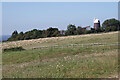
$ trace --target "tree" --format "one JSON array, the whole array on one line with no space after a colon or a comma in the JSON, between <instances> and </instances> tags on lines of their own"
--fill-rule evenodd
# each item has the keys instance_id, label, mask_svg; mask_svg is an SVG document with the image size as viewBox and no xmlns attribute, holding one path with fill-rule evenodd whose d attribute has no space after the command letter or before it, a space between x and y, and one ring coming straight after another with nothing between
<instances>
[{"instance_id":1,"label":"tree","mask_svg":"<svg viewBox=\"0 0 120 80\"><path fill-rule=\"evenodd\" d=\"M60 30L59 32L58 28L53 28L51 27L47 29L45 34L46 34L47 37L55 37L60 35Z\"/></svg>"},{"instance_id":2,"label":"tree","mask_svg":"<svg viewBox=\"0 0 120 80\"><path fill-rule=\"evenodd\" d=\"M16 38L18 34L17 30L15 30L12 34L11 38L12 36L12 38Z\"/></svg>"},{"instance_id":3,"label":"tree","mask_svg":"<svg viewBox=\"0 0 120 80\"><path fill-rule=\"evenodd\" d=\"M42 36L41 34L42 38L46 38L47 37L47 33L46 30L43 30L42 32Z\"/></svg>"},{"instance_id":4,"label":"tree","mask_svg":"<svg viewBox=\"0 0 120 80\"><path fill-rule=\"evenodd\" d=\"M31 39L32 35L31 35L30 31L26 32L25 32L24 36L24 40L28 40Z\"/></svg>"},{"instance_id":5,"label":"tree","mask_svg":"<svg viewBox=\"0 0 120 80\"><path fill-rule=\"evenodd\" d=\"M31 33L31 37L29 38L33 39L37 39L39 34L38 35L38 30L37 29L33 29L30 33Z\"/></svg>"},{"instance_id":6,"label":"tree","mask_svg":"<svg viewBox=\"0 0 120 80\"><path fill-rule=\"evenodd\" d=\"M36 34L37 34L37 38L43 38L42 33L43 35L43 30L38 30Z\"/></svg>"},{"instance_id":7,"label":"tree","mask_svg":"<svg viewBox=\"0 0 120 80\"><path fill-rule=\"evenodd\" d=\"M16 29L12 34L12 36L8 39L9 41L18 40L16 38L18 35L18 33Z\"/></svg>"},{"instance_id":8,"label":"tree","mask_svg":"<svg viewBox=\"0 0 120 80\"><path fill-rule=\"evenodd\" d=\"M67 27L66 35L73 35L77 34L76 30L76 26L75 25L69 24Z\"/></svg>"},{"instance_id":9,"label":"tree","mask_svg":"<svg viewBox=\"0 0 120 80\"><path fill-rule=\"evenodd\" d=\"M120 30L120 21L113 18L114 19L109 19L104 21L102 25L103 28L105 32L114 31Z\"/></svg>"},{"instance_id":10,"label":"tree","mask_svg":"<svg viewBox=\"0 0 120 80\"><path fill-rule=\"evenodd\" d=\"M77 30L76 28L77 32L78 35L83 34L83 31L81 26L78 26Z\"/></svg>"},{"instance_id":11,"label":"tree","mask_svg":"<svg viewBox=\"0 0 120 80\"><path fill-rule=\"evenodd\" d=\"M23 39L24 34L25 33L21 32L17 35L16 40L23 40L24 38Z\"/></svg>"},{"instance_id":12,"label":"tree","mask_svg":"<svg viewBox=\"0 0 120 80\"><path fill-rule=\"evenodd\" d=\"M87 34L93 33L92 32L92 30L88 30L84 33Z\"/></svg>"}]
</instances>

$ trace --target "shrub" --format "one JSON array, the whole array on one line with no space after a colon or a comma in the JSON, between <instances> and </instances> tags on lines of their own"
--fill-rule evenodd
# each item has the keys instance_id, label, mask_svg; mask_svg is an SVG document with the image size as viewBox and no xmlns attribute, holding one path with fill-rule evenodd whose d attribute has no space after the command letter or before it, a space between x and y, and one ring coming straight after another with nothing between
<instances>
[{"instance_id":1,"label":"shrub","mask_svg":"<svg viewBox=\"0 0 120 80\"><path fill-rule=\"evenodd\" d=\"M88 30L84 33L88 34L92 33L92 30Z\"/></svg>"},{"instance_id":2,"label":"shrub","mask_svg":"<svg viewBox=\"0 0 120 80\"><path fill-rule=\"evenodd\" d=\"M26 50L24 48L20 47L15 47L13 48L9 48L3 49L3 52L15 51L19 51Z\"/></svg>"},{"instance_id":3,"label":"shrub","mask_svg":"<svg viewBox=\"0 0 120 80\"><path fill-rule=\"evenodd\" d=\"M120 21L113 18L114 19L109 19L104 21L102 25L102 28L106 31L104 32L116 31L120 30Z\"/></svg>"}]
</instances>

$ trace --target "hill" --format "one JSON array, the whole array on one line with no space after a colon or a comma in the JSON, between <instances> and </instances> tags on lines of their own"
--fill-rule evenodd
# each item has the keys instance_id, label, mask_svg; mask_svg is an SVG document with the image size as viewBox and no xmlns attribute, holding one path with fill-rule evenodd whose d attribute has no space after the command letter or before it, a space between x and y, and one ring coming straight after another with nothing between
<instances>
[{"instance_id":1,"label":"hill","mask_svg":"<svg viewBox=\"0 0 120 80\"><path fill-rule=\"evenodd\" d=\"M8 42L4 42L2 45L3 50L4 48L17 47L21 46L26 49L39 48L37 47L46 46L61 45L74 44L78 44L93 43L99 43L97 42L103 43L107 43L105 42L109 43L114 42L119 42L115 40L119 39L117 38L119 37L115 34L118 34L118 31L114 32L105 33L93 34L80 35L70 36L58 37L42 38L36 39L26 40L14 41Z\"/></svg>"},{"instance_id":2,"label":"hill","mask_svg":"<svg viewBox=\"0 0 120 80\"><path fill-rule=\"evenodd\" d=\"M19 78L106 78L113 77L111 78L118 77L118 32L110 32L108 33L91 34L85 35L79 35L73 36L59 37L43 38L28 40L17 41L9 42L5 42L2 44L3 49L13 47L23 46L22 47L27 50L21 51L15 51L5 52L2 54L3 60L3 77L6 78L12 78L10 77Z\"/></svg>"}]
</instances>

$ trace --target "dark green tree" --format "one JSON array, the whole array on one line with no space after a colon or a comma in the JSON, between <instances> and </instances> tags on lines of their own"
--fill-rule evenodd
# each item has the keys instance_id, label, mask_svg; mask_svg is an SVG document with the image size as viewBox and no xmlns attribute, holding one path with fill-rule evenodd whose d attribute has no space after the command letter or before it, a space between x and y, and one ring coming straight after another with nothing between
<instances>
[{"instance_id":1,"label":"dark green tree","mask_svg":"<svg viewBox=\"0 0 120 80\"><path fill-rule=\"evenodd\" d=\"M120 21L113 18L114 19L109 19L104 21L102 25L102 29L103 28L105 32L114 31L120 30Z\"/></svg>"},{"instance_id":2,"label":"dark green tree","mask_svg":"<svg viewBox=\"0 0 120 80\"><path fill-rule=\"evenodd\" d=\"M66 35L73 35L77 34L76 27L75 25L69 24L67 27Z\"/></svg>"},{"instance_id":3,"label":"dark green tree","mask_svg":"<svg viewBox=\"0 0 120 80\"><path fill-rule=\"evenodd\" d=\"M15 30L12 34L11 38L12 36L12 38L16 38L18 34L17 30Z\"/></svg>"},{"instance_id":4,"label":"dark green tree","mask_svg":"<svg viewBox=\"0 0 120 80\"><path fill-rule=\"evenodd\" d=\"M27 32L25 32L24 36L24 40L28 40L33 38L31 38L32 36L29 30L28 32Z\"/></svg>"},{"instance_id":5,"label":"dark green tree","mask_svg":"<svg viewBox=\"0 0 120 80\"><path fill-rule=\"evenodd\" d=\"M47 37L55 37L60 35L60 30L59 32L58 28L53 28L51 27L47 29L45 33Z\"/></svg>"},{"instance_id":6,"label":"dark green tree","mask_svg":"<svg viewBox=\"0 0 120 80\"><path fill-rule=\"evenodd\" d=\"M16 29L12 34L12 36L8 39L9 41L18 40L16 38L18 35L18 33Z\"/></svg>"},{"instance_id":7,"label":"dark green tree","mask_svg":"<svg viewBox=\"0 0 120 80\"><path fill-rule=\"evenodd\" d=\"M53 35L51 36L56 37L60 36L60 31L56 30L53 34Z\"/></svg>"},{"instance_id":8,"label":"dark green tree","mask_svg":"<svg viewBox=\"0 0 120 80\"><path fill-rule=\"evenodd\" d=\"M48 31L44 30L42 32L42 36L41 34L42 38L46 38L47 36L47 32Z\"/></svg>"},{"instance_id":9,"label":"dark green tree","mask_svg":"<svg viewBox=\"0 0 120 80\"><path fill-rule=\"evenodd\" d=\"M76 29L78 35L83 34L83 30L81 26L77 26L79 27Z\"/></svg>"},{"instance_id":10,"label":"dark green tree","mask_svg":"<svg viewBox=\"0 0 120 80\"><path fill-rule=\"evenodd\" d=\"M24 34L25 33L21 32L17 35L16 40L23 40L24 38Z\"/></svg>"},{"instance_id":11,"label":"dark green tree","mask_svg":"<svg viewBox=\"0 0 120 80\"><path fill-rule=\"evenodd\" d=\"M30 31L30 36L31 34L30 38L33 39L37 39L39 34L38 35L38 30L36 29L32 29L34 30Z\"/></svg>"},{"instance_id":12,"label":"dark green tree","mask_svg":"<svg viewBox=\"0 0 120 80\"><path fill-rule=\"evenodd\" d=\"M36 34L37 34L37 38L43 38L42 33L43 35L43 30L38 30Z\"/></svg>"}]
</instances>

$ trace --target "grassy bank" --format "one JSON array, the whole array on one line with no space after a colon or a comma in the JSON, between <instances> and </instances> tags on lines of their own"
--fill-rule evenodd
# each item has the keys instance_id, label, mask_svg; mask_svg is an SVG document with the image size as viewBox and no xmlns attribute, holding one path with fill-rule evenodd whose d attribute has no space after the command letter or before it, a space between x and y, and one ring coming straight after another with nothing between
<instances>
[{"instance_id":1,"label":"grassy bank","mask_svg":"<svg viewBox=\"0 0 120 80\"><path fill-rule=\"evenodd\" d=\"M87 35L74 37L64 38L56 38L52 40L50 39L48 39L44 42L40 41L39 44L35 44L39 42L37 41L36 42L36 43L31 44L33 43L28 44L32 46L22 46L27 49L29 50L20 51L6 52L2 54L3 62L3 77L8 78L14 77L18 78L42 78L40 77L47 78L102 78L115 77L119 75L117 75L118 69L118 47L117 45L103 46L95 46L75 47L55 48L56 49L51 48L45 49L41 49L31 50L32 47L55 45L77 44L93 43L105 43L110 44L118 41L118 36L117 32L113 32L115 33L109 33L93 35Z\"/></svg>"}]
</instances>

